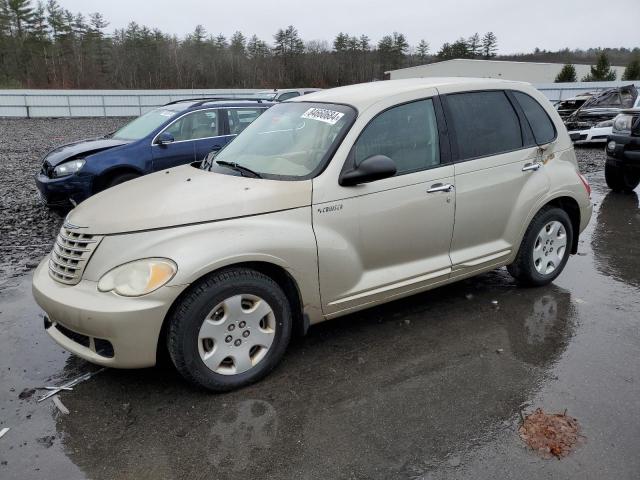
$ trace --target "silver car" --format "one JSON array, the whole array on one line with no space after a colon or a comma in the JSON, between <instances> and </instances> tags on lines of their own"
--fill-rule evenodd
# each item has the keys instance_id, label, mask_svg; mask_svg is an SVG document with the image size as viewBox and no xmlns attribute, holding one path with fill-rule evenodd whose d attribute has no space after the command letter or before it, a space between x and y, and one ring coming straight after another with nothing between
<instances>
[{"instance_id":1,"label":"silver car","mask_svg":"<svg viewBox=\"0 0 640 480\"><path fill-rule=\"evenodd\" d=\"M178 371L191 382L217 392L237 388L264 377L281 360L293 333L304 333L310 325L505 266L521 285L547 285L562 272L592 214L589 186L579 172L572 144L559 116L547 99L528 84L488 79L434 78L378 82L326 90L278 104L264 113L216 156L211 156L199 167L184 165L128 182L88 199L69 214L52 251L34 273L33 295L47 314L46 330L62 347L96 364L125 368L152 367L161 352L167 350Z\"/></svg>"}]
</instances>

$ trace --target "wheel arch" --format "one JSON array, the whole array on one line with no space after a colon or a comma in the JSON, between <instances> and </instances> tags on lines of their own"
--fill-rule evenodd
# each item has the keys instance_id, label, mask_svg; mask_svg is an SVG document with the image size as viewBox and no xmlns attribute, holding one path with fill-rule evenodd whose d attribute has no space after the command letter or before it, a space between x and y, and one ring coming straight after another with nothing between
<instances>
[{"instance_id":1,"label":"wheel arch","mask_svg":"<svg viewBox=\"0 0 640 480\"><path fill-rule=\"evenodd\" d=\"M573 198L569 196L560 196L550 200L538 209L538 212L544 208L550 206L559 208L565 211L569 217L572 225L573 235L572 243L570 253L575 255L577 252L579 240L581 217L580 208L578 202Z\"/></svg>"},{"instance_id":2,"label":"wheel arch","mask_svg":"<svg viewBox=\"0 0 640 480\"><path fill-rule=\"evenodd\" d=\"M111 180L117 176L128 173L136 174L141 176L146 173L134 166L130 165L116 165L104 171L97 176L93 183L92 189L94 194L98 193L104 190Z\"/></svg>"},{"instance_id":3,"label":"wheel arch","mask_svg":"<svg viewBox=\"0 0 640 480\"><path fill-rule=\"evenodd\" d=\"M274 263L263 261L244 261L226 265L210 271L202 275L181 292L173 302L166 314L158 337L158 341L156 351L156 363L160 363L164 358L169 359L165 341L168 327L168 320L181 300L200 284L203 279L207 277L221 272L227 270L238 268L244 268L253 270L263 274L274 280L283 291L290 303L293 320L292 331L294 336L304 336L309 326L309 318L304 314L302 296L298 284L291 274L283 267Z\"/></svg>"}]
</instances>

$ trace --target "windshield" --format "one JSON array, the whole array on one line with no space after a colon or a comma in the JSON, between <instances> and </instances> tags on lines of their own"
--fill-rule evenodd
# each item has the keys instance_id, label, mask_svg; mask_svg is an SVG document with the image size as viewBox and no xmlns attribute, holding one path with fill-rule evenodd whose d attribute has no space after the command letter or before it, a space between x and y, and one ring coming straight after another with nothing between
<instances>
[{"instance_id":1,"label":"windshield","mask_svg":"<svg viewBox=\"0 0 640 480\"><path fill-rule=\"evenodd\" d=\"M229 172L229 168L220 165L214 162L234 164L257 173L266 178L310 178L317 174L328 160L337 144L348 129L356 115L354 108L345 105L302 102L292 102L275 105L262 114L220 152L212 163L215 170Z\"/></svg>"},{"instance_id":2,"label":"windshield","mask_svg":"<svg viewBox=\"0 0 640 480\"><path fill-rule=\"evenodd\" d=\"M153 132L157 128L176 114L176 111L170 109L165 107L152 110L134 120L115 132L112 138L123 140L138 140L145 137Z\"/></svg>"}]
</instances>

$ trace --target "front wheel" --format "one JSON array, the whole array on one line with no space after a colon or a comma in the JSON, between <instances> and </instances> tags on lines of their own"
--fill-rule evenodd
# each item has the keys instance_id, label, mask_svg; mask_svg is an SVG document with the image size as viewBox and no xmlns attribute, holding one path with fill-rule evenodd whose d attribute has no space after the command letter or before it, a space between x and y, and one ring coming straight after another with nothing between
<instances>
[{"instance_id":1,"label":"front wheel","mask_svg":"<svg viewBox=\"0 0 640 480\"><path fill-rule=\"evenodd\" d=\"M539 211L531 222L524 236L514 263L507 267L510 274L521 284L532 286L542 286L550 283L561 273L565 266L569 256L573 240L573 231L571 222L567 213L560 208L550 207Z\"/></svg>"},{"instance_id":2,"label":"front wheel","mask_svg":"<svg viewBox=\"0 0 640 480\"><path fill-rule=\"evenodd\" d=\"M605 168L605 179L607 184L613 191L622 192L631 192L637 187L640 182L640 169L632 169L608 160L606 161Z\"/></svg>"},{"instance_id":3,"label":"front wheel","mask_svg":"<svg viewBox=\"0 0 640 480\"><path fill-rule=\"evenodd\" d=\"M167 338L167 347L173 363L181 375L192 383L213 391L228 391L254 382L266 376L282 358L290 340L292 325L290 306L286 296L276 282L261 273L250 269L238 268L220 272L205 278L198 283L181 299L170 317Z\"/></svg>"}]
</instances>

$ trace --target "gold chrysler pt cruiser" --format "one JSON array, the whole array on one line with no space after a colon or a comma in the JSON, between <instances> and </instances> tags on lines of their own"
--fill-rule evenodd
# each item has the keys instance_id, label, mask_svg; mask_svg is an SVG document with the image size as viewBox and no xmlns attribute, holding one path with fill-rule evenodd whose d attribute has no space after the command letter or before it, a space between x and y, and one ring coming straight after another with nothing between
<instances>
[{"instance_id":1,"label":"gold chrysler pt cruiser","mask_svg":"<svg viewBox=\"0 0 640 480\"><path fill-rule=\"evenodd\" d=\"M590 188L578 169L572 144L558 114L544 96L526 83L481 79L433 78L389 81L343 87L314 93L271 107L220 152L209 156L201 164L181 166L137 179L105 191L80 204L68 215L50 255L37 268L33 281L34 296L47 315L44 326L55 341L78 356L101 365L124 368L152 367L161 351L167 351L180 374L193 383L215 391L234 389L264 377L282 358L293 333L306 331L307 326L504 266L521 285L546 285L560 274L591 216Z\"/></svg>"}]
</instances>

